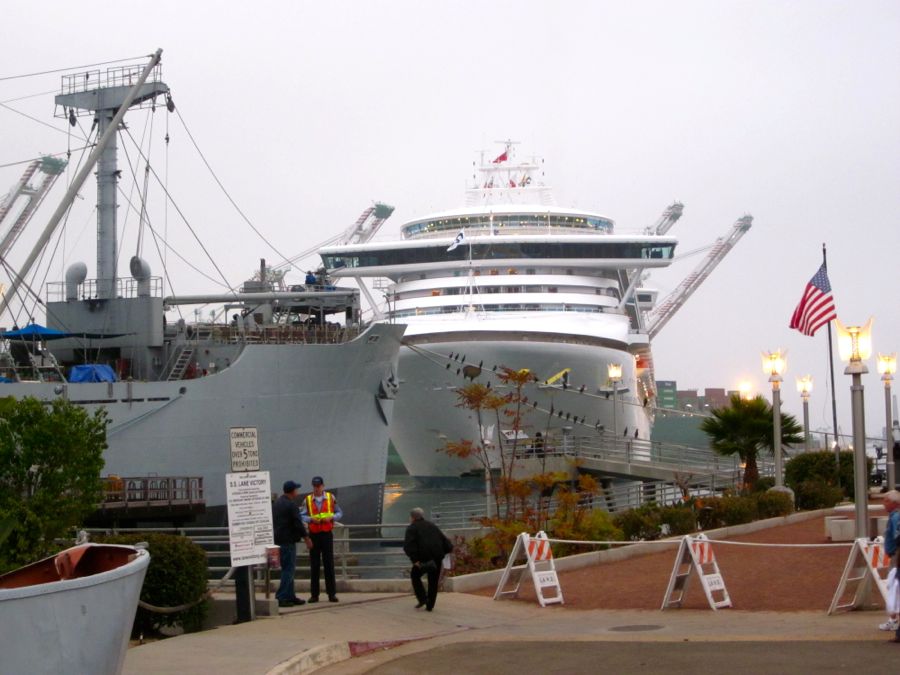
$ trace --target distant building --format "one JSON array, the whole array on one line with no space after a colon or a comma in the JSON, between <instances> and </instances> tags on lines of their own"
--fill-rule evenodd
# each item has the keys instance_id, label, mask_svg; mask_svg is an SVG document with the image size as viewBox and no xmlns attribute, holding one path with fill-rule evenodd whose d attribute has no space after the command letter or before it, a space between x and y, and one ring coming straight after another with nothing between
<instances>
[{"instance_id":1,"label":"distant building","mask_svg":"<svg viewBox=\"0 0 900 675\"><path fill-rule=\"evenodd\" d=\"M702 395L698 389L690 389L678 390L677 381L671 380L656 380L657 392L657 408L667 410L675 410L698 413L708 413L717 408L727 407L730 403L730 398L734 395L739 395L740 391L709 387L704 389Z\"/></svg>"},{"instance_id":2,"label":"distant building","mask_svg":"<svg viewBox=\"0 0 900 675\"><path fill-rule=\"evenodd\" d=\"M676 394L677 398L677 408L681 410L696 412L701 412L701 404L697 389L689 389L687 390L677 390Z\"/></svg>"},{"instance_id":3,"label":"distant building","mask_svg":"<svg viewBox=\"0 0 900 675\"><path fill-rule=\"evenodd\" d=\"M677 385L676 381L657 381L656 383L658 400L657 407L667 409L677 409L678 405L677 396Z\"/></svg>"},{"instance_id":4,"label":"distant building","mask_svg":"<svg viewBox=\"0 0 900 675\"><path fill-rule=\"evenodd\" d=\"M729 398L724 388L707 388L704 390L703 405L704 410L710 410L728 406L729 402Z\"/></svg>"}]
</instances>

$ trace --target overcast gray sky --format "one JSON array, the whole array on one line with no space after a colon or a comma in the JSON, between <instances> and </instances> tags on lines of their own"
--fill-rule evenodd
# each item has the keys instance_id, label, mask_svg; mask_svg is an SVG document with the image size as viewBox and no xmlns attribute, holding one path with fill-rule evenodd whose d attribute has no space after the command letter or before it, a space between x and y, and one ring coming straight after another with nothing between
<instances>
[{"instance_id":1,"label":"overcast gray sky","mask_svg":"<svg viewBox=\"0 0 900 675\"><path fill-rule=\"evenodd\" d=\"M900 232L900 4L893 0L757 2L484 2L159 2L6 3L0 55L0 78L139 55L163 48L164 74L182 118L233 199L281 253L296 254L350 225L373 199L397 205L385 233L396 233L402 221L459 205L476 151L503 137L519 140L523 151L543 157L559 203L598 211L615 219L620 232L650 225L673 199L685 202L685 215L673 230L684 253L711 243L747 212L755 217L753 228L655 341L657 379L676 379L681 388L736 387L744 380L768 395L759 352L780 347L789 350L784 409L800 416L794 377L808 373L816 380L811 407L812 427L831 427L825 329L811 339L787 328L790 316L827 243L830 275L839 316L849 325L874 317L875 351L900 350L898 295ZM154 126L169 124L168 186L231 284L250 276L260 257L279 259L245 224L201 167L178 118L155 115ZM56 131L1 107L0 166L67 148L66 124L51 118L59 74L36 78L0 79L0 102L55 126ZM93 277L94 221L87 206L67 223L64 256L58 256L50 278L76 259L85 260ZM867 431L879 435L884 424L884 392L872 358L866 384ZM697 254L652 277L651 283L665 295L700 261ZM212 274L192 239L170 210L168 238ZM849 379L835 363L841 430L850 434ZM210 284L194 274L173 272L176 293L210 290ZM22 166L0 167L0 193L17 180ZM10 259L24 258L29 232ZM50 213L46 209L31 230L40 230ZM143 133L143 118L137 118L131 133ZM94 204L91 185L83 202ZM162 174L165 154L154 163Z\"/></svg>"}]
</instances>

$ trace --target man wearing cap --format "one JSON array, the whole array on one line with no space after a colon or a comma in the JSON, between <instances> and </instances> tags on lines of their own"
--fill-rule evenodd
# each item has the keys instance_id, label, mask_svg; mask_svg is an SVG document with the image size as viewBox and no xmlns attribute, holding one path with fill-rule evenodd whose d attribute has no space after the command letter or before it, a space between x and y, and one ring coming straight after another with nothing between
<instances>
[{"instance_id":1,"label":"man wearing cap","mask_svg":"<svg viewBox=\"0 0 900 675\"><path fill-rule=\"evenodd\" d=\"M276 596L280 608L306 604L305 601L295 595L294 578L296 563L296 541L304 540L308 549L313 545L301 518L298 504L296 503L297 493L300 483L288 479L283 485L283 494L274 502L273 513L274 542L280 547L281 580Z\"/></svg>"},{"instance_id":2,"label":"man wearing cap","mask_svg":"<svg viewBox=\"0 0 900 675\"><path fill-rule=\"evenodd\" d=\"M325 587L330 602L337 602L333 549L333 532L334 522L341 519L342 512L332 493L325 491L323 477L317 476L311 480L314 492L306 496L300 511L302 520L308 527L312 544L310 551L310 603L318 602L320 586L320 561L324 565Z\"/></svg>"}]
</instances>

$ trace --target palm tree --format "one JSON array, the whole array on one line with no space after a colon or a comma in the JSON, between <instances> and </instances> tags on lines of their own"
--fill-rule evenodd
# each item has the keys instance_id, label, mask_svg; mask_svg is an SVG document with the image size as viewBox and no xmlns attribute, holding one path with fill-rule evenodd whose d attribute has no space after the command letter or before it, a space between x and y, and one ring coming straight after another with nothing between
<instances>
[{"instance_id":1,"label":"palm tree","mask_svg":"<svg viewBox=\"0 0 900 675\"><path fill-rule=\"evenodd\" d=\"M744 399L738 394L732 394L729 405L712 411L712 417L705 419L701 425L701 430L709 436L713 450L719 454L727 456L737 454L745 466L743 482L746 487L753 487L759 478L757 458L763 450L774 452L774 430L772 406L761 396L750 399ZM802 428L793 416L781 413L781 424L782 448L803 442Z\"/></svg>"}]
</instances>

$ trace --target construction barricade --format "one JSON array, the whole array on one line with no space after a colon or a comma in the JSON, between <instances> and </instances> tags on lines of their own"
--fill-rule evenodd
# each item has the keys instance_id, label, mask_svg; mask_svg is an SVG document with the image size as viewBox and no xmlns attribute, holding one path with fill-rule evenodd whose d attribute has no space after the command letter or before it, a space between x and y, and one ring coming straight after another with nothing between
<instances>
[{"instance_id":1,"label":"construction barricade","mask_svg":"<svg viewBox=\"0 0 900 675\"><path fill-rule=\"evenodd\" d=\"M733 606L715 558L711 543L703 533L695 537L685 536L681 542L661 609L680 608L694 571L698 576L710 607L714 610Z\"/></svg>"},{"instance_id":2,"label":"construction barricade","mask_svg":"<svg viewBox=\"0 0 900 675\"><path fill-rule=\"evenodd\" d=\"M827 614L832 614L839 611L866 608L875 608L879 606L872 599L873 586L878 591L886 606L889 602L888 595L887 576L891 567L891 561L884 549L883 538L879 536L873 542L863 538L856 539L853 544L839 584Z\"/></svg>"},{"instance_id":3,"label":"construction barricade","mask_svg":"<svg viewBox=\"0 0 900 675\"><path fill-rule=\"evenodd\" d=\"M493 600L517 596L522 583L528 576L532 577L536 595L541 607L554 603L564 604L563 597L549 540L542 530L533 537L526 533L519 534L494 595ZM524 563L519 561L524 557Z\"/></svg>"}]
</instances>

